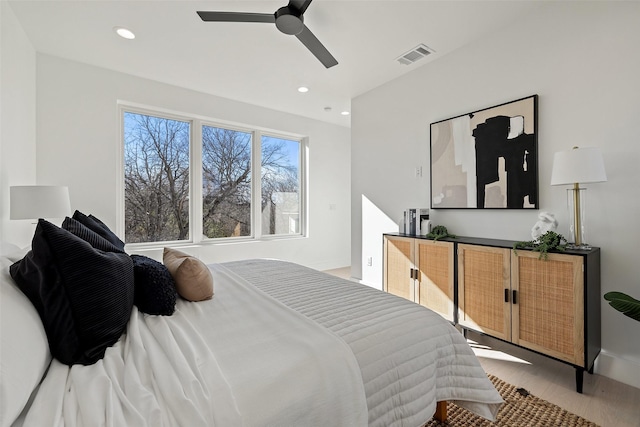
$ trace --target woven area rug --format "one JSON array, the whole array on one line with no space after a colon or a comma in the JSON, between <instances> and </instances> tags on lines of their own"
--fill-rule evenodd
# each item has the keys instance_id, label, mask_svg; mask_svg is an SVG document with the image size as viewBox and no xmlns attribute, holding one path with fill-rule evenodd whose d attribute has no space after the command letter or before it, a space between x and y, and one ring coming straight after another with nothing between
<instances>
[{"instance_id":1,"label":"woven area rug","mask_svg":"<svg viewBox=\"0 0 640 427\"><path fill-rule=\"evenodd\" d=\"M499 411L496 422L490 422L467 411L451 403L448 404L448 418L445 424L433 420L424 427L562 427L598 427L596 424L569 412L551 403L529 394L525 391L519 392L517 387L507 383L489 374L490 379L505 402Z\"/></svg>"}]
</instances>

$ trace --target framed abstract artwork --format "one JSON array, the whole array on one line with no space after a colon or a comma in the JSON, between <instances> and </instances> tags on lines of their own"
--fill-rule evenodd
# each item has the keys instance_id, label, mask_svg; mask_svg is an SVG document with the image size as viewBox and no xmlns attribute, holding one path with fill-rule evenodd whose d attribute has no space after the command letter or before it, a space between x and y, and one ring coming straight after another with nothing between
<instances>
[{"instance_id":1,"label":"framed abstract artwork","mask_svg":"<svg viewBox=\"0 0 640 427\"><path fill-rule=\"evenodd\" d=\"M538 94L528 97L432 123L430 127L431 187L431 208L494 209L538 209L537 128L537 114Z\"/></svg>"}]
</instances>

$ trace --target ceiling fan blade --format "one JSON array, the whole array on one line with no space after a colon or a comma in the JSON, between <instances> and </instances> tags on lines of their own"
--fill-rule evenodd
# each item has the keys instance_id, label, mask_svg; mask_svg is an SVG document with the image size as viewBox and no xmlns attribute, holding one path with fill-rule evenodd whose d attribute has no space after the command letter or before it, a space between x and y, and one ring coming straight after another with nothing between
<instances>
[{"instance_id":1,"label":"ceiling fan blade","mask_svg":"<svg viewBox=\"0 0 640 427\"><path fill-rule=\"evenodd\" d=\"M338 64L337 60L333 57L330 53L315 36L305 25L302 31L298 34L296 36L327 69Z\"/></svg>"},{"instance_id":2,"label":"ceiling fan blade","mask_svg":"<svg viewBox=\"0 0 640 427\"><path fill-rule=\"evenodd\" d=\"M225 22L247 22L270 23L275 23L275 14L259 13L229 12L207 11L198 11L197 13L203 21L210 22L210 21Z\"/></svg>"},{"instance_id":3,"label":"ceiling fan blade","mask_svg":"<svg viewBox=\"0 0 640 427\"><path fill-rule=\"evenodd\" d=\"M312 0L290 0L288 5L289 7L293 7L300 11L302 13L306 12L305 11L309 6Z\"/></svg>"}]
</instances>

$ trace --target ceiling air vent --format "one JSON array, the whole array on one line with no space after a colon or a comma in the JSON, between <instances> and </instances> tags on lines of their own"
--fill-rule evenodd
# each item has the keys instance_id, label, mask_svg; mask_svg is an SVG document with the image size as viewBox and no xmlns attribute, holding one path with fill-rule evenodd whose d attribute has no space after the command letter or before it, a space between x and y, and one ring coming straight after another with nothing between
<instances>
[{"instance_id":1,"label":"ceiling air vent","mask_svg":"<svg viewBox=\"0 0 640 427\"><path fill-rule=\"evenodd\" d=\"M435 51L423 44L421 44L416 47L397 58L398 62L405 65L409 65L433 53Z\"/></svg>"}]
</instances>

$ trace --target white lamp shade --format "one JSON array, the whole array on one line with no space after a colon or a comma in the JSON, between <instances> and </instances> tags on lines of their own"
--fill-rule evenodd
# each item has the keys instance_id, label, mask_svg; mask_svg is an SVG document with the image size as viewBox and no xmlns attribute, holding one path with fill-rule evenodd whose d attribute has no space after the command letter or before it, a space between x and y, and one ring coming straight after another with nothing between
<instances>
[{"instance_id":1,"label":"white lamp shade","mask_svg":"<svg viewBox=\"0 0 640 427\"><path fill-rule=\"evenodd\" d=\"M586 183L605 182L607 179L601 150L595 147L579 148L575 147L574 149L559 152L555 153L554 157L551 181L551 185L565 185L579 183Z\"/></svg>"},{"instance_id":2,"label":"white lamp shade","mask_svg":"<svg viewBox=\"0 0 640 427\"><path fill-rule=\"evenodd\" d=\"M71 213L69 194L68 187L64 186L12 186L10 189L10 219L14 220L25 219L52 218L63 218Z\"/></svg>"}]
</instances>

